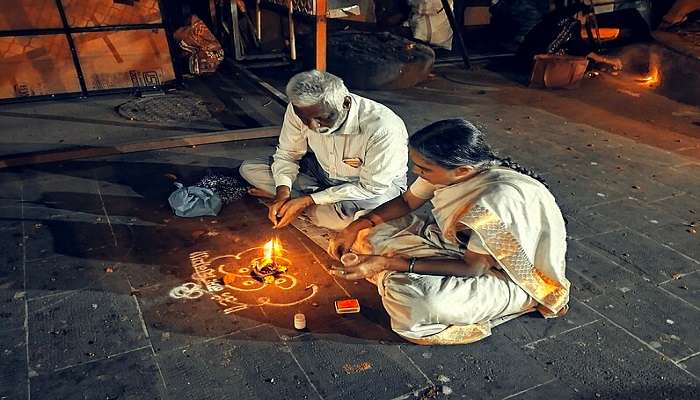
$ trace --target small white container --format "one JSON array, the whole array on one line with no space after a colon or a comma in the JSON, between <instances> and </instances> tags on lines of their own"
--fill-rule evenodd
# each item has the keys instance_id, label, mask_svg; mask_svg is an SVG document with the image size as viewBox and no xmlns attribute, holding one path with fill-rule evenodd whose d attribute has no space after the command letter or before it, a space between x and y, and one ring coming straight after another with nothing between
<instances>
[{"instance_id":1,"label":"small white container","mask_svg":"<svg viewBox=\"0 0 700 400\"><path fill-rule=\"evenodd\" d=\"M343 265L346 266L351 266L357 264L359 261L359 256L353 253L347 253L342 256L340 260Z\"/></svg>"},{"instance_id":2,"label":"small white container","mask_svg":"<svg viewBox=\"0 0 700 400\"><path fill-rule=\"evenodd\" d=\"M302 330L306 328L306 320L305 315L301 313L298 313L294 315L294 328L298 330Z\"/></svg>"}]
</instances>

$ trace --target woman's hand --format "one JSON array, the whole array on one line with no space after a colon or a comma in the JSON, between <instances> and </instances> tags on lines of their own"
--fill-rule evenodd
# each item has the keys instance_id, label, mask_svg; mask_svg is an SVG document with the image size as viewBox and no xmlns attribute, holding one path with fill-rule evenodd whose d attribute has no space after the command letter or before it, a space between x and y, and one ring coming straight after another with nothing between
<instances>
[{"instance_id":1,"label":"woman's hand","mask_svg":"<svg viewBox=\"0 0 700 400\"><path fill-rule=\"evenodd\" d=\"M337 260L339 260L342 255L350 251L357 238L360 229L355 228L352 224L347 227L335 235L330 241L327 251L330 256Z\"/></svg>"},{"instance_id":2,"label":"woman's hand","mask_svg":"<svg viewBox=\"0 0 700 400\"><path fill-rule=\"evenodd\" d=\"M351 266L335 266L331 267L330 272L333 275L349 280L357 280L367 278L385 270L391 269L396 260L391 257L368 255L359 255L359 262Z\"/></svg>"}]
</instances>

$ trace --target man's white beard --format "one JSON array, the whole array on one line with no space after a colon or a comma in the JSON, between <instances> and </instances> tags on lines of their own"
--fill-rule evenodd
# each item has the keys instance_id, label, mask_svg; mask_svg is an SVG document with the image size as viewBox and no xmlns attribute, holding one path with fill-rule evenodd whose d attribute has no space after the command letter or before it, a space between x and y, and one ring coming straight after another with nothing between
<instances>
[{"instance_id":1,"label":"man's white beard","mask_svg":"<svg viewBox=\"0 0 700 400\"><path fill-rule=\"evenodd\" d=\"M320 127L315 129L315 133L316 132L322 135L329 135L333 133L339 129L345 122L349 114L349 109L344 107L341 110L341 114L332 127Z\"/></svg>"}]
</instances>

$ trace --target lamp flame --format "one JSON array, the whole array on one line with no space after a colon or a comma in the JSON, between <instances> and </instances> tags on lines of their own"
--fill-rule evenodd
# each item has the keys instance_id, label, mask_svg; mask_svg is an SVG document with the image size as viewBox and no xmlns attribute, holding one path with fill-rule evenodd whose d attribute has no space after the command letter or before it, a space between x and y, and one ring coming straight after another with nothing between
<instances>
[{"instance_id":1,"label":"lamp flame","mask_svg":"<svg viewBox=\"0 0 700 400\"><path fill-rule=\"evenodd\" d=\"M290 264L290 261L284 257L284 251L279 240L277 238L273 238L262 246L262 257L256 258L251 261L251 275L256 279L267 284L273 283L278 275L286 272Z\"/></svg>"},{"instance_id":2,"label":"lamp flame","mask_svg":"<svg viewBox=\"0 0 700 400\"><path fill-rule=\"evenodd\" d=\"M276 258L281 256L281 247L278 239L274 238L267 242L263 247L263 261L262 259L263 264L273 264Z\"/></svg>"},{"instance_id":3,"label":"lamp flame","mask_svg":"<svg viewBox=\"0 0 700 400\"><path fill-rule=\"evenodd\" d=\"M274 239L272 239L266 243L263 247L263 253L264 261L271 261L274 253Z\"/></svg>"}]
</instances>

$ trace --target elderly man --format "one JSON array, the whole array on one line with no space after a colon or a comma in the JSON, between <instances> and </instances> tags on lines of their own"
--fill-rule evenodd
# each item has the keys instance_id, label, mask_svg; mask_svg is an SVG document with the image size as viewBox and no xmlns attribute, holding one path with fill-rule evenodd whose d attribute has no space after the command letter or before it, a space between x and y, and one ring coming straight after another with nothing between
<instances>
[{"instance_id":1,"label":"elderly man","mask_svg":"<svg viewBox=\"0 0 700 400\"><path fill-rule=\"evenodd\" d=\"M339 231L352 222L358 212L371 209L398 196L405 190L408 155L407 144L408 135L405 125L397 115L381 104L349 92L341 79L327 72L312 70L297 74L288 82L286 90L289 101L275 154L271 159L244 161L240 168L241 176L253 186L250 193L257 196L273 198L268 217L276 228L285 227L304 211L314 225Z\"/></svg>"}]
</instances>

